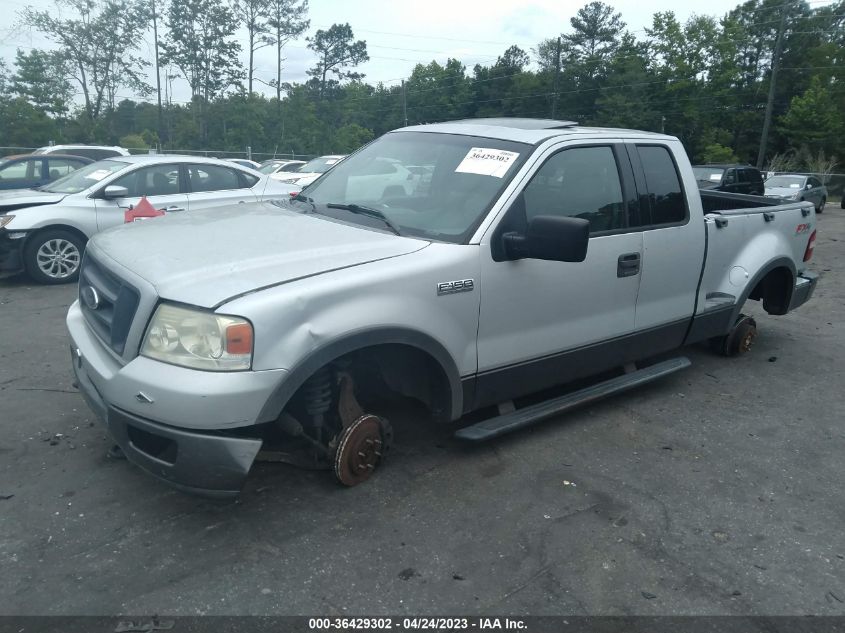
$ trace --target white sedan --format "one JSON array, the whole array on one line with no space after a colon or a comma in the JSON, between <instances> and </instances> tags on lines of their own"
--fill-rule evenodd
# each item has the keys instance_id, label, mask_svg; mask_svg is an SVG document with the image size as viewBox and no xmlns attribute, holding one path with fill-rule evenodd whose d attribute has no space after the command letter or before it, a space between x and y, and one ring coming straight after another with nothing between
<instances>
[{"instance_id":1,"label":"white sedan","mask_svg":"<svg viewBox=\"0 0 845 633\"><path fill-rule=\"evenodd\" d=\"M304 187L310 184L346 157L346 155L328 155L313 159L300 167L298 171L282 175L276 174L275 178L280 182L293 185L300 188Z\"/></svg>"},{"instance_id":2,"label":"white sedan","mask_svg":"<svg viewBox=\"0 0 845 633\"><path fill-rule=\"evenodd\" d=\"M92 163L37 190L20 190L0 194L0 274L25 271L37 282L50 284L70 282L76 280L85 244L95 233L124 223L126 210L145 196L154 207L171 214L213 208L225 208L259 201L284 200L296 189L228 161L188 156L144 155L112 158Z\"/></svg>"}]
</instances>

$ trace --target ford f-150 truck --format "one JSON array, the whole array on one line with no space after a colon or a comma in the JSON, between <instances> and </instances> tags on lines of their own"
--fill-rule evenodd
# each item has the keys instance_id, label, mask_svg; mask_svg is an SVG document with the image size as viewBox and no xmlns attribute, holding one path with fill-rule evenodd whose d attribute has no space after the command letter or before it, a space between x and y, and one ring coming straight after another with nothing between
<instances>
[{"instance_id":1,"label":"ford f-150 truck","mask_svg":"<svg viewBox=\"0 0 845 633\"><path fill-rule=\"evenodd\" d=\"M681 144L675 137L627 130L584 128L560 120L482 119L403 128L385 135L356 152L289 201L160 218L99 233L89 243L79 277L79 297L67 314L73 365L79 389L131 462L180 489L218 496L237 494L256 456L324 466L349 486L365 480L380 463L393 435L383 404L398 395L425 403L435 421L456 423L458 436L476 442L531 424L603 395L618 392L685 367L690 361L667 353L696 342L709 341L726 356L748 351L756 331L754 320L741 313L746 300L760 301L767 314L783 315L810 299L817 277L807 269L816 236L813 205L700 190ZM601 373L602 381L567 392L549 388ZM543 400L521 398L542 390L557 394ZM415 176L397 185L397 165Z\"/></svg>"}]
</instances>

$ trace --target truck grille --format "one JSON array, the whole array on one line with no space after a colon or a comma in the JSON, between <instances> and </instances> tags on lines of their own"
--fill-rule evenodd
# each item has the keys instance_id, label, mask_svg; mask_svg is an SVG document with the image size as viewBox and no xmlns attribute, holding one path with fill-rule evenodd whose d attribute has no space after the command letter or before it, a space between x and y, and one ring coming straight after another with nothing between
<instances>
[{"instance_id":1,"label":"truck grille","mask_svg":"<svg viewBox=\"0 0 845 633\"><path fill-rule=\"evenodd\" d=\"M86 252L80 272L79 283L79 304L87 322L99 337L117 354L123 354L128 334L139 303L140 296L138 290L108 271Z\"/></svg>"}]
</instances>

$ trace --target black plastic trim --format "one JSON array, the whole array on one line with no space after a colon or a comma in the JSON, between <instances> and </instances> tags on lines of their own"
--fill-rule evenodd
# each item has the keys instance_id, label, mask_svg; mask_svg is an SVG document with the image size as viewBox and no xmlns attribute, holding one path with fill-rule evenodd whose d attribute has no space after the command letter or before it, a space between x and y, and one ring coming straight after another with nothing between
<instances>
[{"instance_id":1,"label":"black plastic trim","mask_svg":"<svg viewBox=\"0 0 845 633\"><path fill-rule=\"evenodd\" d=\"M7 230L3 229L0 232L0 273L11 274L24 271L23 249L29 236L15 239L10 239ZM26 233L26 231L13 231L16 233Z\"/></svg>"},{"instance_id":2,"label":"black plastic trim","mask_svg":"<svg viewBox=\"0 0 845 633\"><path fill-rule=\"evenodd\" d=\"M464 390L456 364L449 353L443 345L431 337L418 331L404 328L392 327L353 332L340 339L333 341L321 347L291 369L264 405L258 417L259 423L275 420L302 384L321 367L346 354L373 346L387 344L403 344L419 349L433 358L440 366L447 378L450 390L449 399L451 403L450 420L458 419L463 413L463 400Z\"/></svg>"},{"instance_id":3,"label":"black plastic trim","mask_svg":"<svg viewBox=\"0 0 845 633\"><path fill-rule=\"evenodd\" d=\"M734 317L735 305L731 303L702 313L695 316L692 321L684 342L684 345L692 344L727 334L730 330L735 321Z\"/></svg>"},{"instance_id":4,"label":"black plastic trim","mask_svg":"<svg viewBox=\"0 0 845 633\"><path fill-rule=\"evenodd\" d=\"M682 319L674 322L621 336L615 338L512 365L502 367L480 373L475 378L475 400L470 410L492 405L586 377L638 360L681 347L689 324L689 319Z\"/></svg>"},{"instance_id":5,"label":"black plastic trim","mask_svg":"<svg viewBox=\"0 0 845 633\"><path fill-rule=\"evenodd\" d=\"M795 265L791 258L782 257L771 261L762 267L746 286L743 291L738 300L734 305L732 323L736 321L745 303L753 290L762 279L770 272L778 268L786 268L791 272L792 280L789 291L790 297L786 304L787 306L791 305L795 285L796 273Z\"/></svg>"}]
</instances>

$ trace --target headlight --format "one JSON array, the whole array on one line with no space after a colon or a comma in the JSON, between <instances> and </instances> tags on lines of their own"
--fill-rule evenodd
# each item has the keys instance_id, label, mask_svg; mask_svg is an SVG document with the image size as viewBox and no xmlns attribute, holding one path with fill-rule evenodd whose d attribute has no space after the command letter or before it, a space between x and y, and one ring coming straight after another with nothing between
<instances>
[{"instance_id":1,"label":"headlight","mask_svg":"<svg viewBox=\"0 0 845 633\"><path fill-rule=\"evenodd\" d=\"M801 195L800 191L799 193L795 193L789 196L789 199L796 200L800 199Z\"/></svg>"},{"instance_id":2,"label":"headlight","mask_svg":"<svg viewBox=\"0 0 845 633\"><path fill-rule=\"evenodd\" d=\"M294 184L296 183L301 179L298 177L294 178L288 178L280 181L287 184Z\"/></svg>"},{"instance_id":3,"label":"headlight","mask_svg":"<svg viewBox=\"0 0 845 633\"><path fill-rule=\"evenodd\" d=\"M5 216L0 216L0 228L4 227L13 220L15 216L13 215L3 215Z\"/></svg>"},{"instance_id":4,"label":"headlight","mask_svg":"<svg viewBox=\"0 0 845 633\"><path fill-rule=\"evenodd\" d=\"M141 350L143 356L180 366L213 371L238 371L247 370L251 367L253 340L253 329L251 324L243 318L221 315L162 303L157 309L147 330Z\"/></svg>"}]
</instances>

